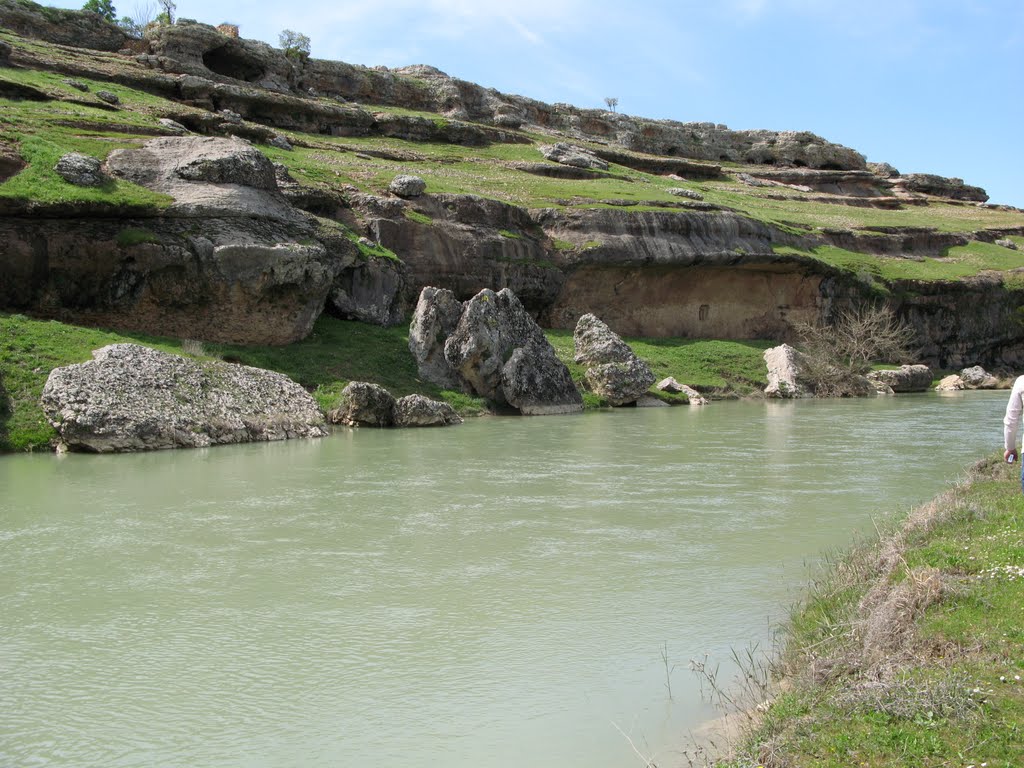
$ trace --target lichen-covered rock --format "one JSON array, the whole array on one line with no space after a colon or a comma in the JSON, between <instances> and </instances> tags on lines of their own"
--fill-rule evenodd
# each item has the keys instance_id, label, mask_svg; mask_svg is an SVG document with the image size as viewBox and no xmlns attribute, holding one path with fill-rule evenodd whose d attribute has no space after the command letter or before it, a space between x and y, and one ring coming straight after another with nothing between
<instances>
[{"instance_id":1,"label":"lichen-covered rock","mask_svg":"<svg viewBox=\"0 0 1024 768\"><path fill-rule=\"evenodd\" d=\"M465 389L500 404L509 404L533 415L578 411L576 400L579 396L563 363L557 357L542 331L511 290L506 288L496 293L489 289L482 290L465 304L458 324L445 343L445 359L464 384Z\"/></svg>"},{"instance_id":2,"label":"lichen-covered rock","mask_svg":"<svg viewBox=\"0 0 1024 768\"><path fill-rule=\"evenodd\" d=\"M949 199L979 202L985 202L990 198L983 188L965 184L963 179L952 177L944 177L932 174L903 174L897 180L899 185L911 191Z\"/></svg>"},{"instance_id":3,"label":"lichen-covered rock","mask_svg":"<svg viewBox=\"0 0 1024 768\"><path fill-rule=\"evenodd\" d=\"M685 197L694 200L701 201L705 198L701 193L685 188L670 188L664 191L670 194L681 197Z\"/></svg>"},{"instance_id":4,"label":"lichen-covered rock","mask_svg":"<svg viewBox=\"0 0 1024 768\"><path fill-rule=\"evenodd\" d=\"M516 348L501 371L501 386L506 401L525 415L548 415L581 412L583 407L582 397L565 365L560 361L549 343L531 339L525 346Z\"/></svg>"},{"instance_id":5,"label":"lichen-covered rock","mask_svg":"<svg viewBox=\"0 0 1024 768\"><path fill-rule=\"evenodd\" d=\"M585 148L561 142L551 145L540 146L539 150L545 158L563 165L582 168L589 168L603 171L609 168L608 162L600 158Z\"/></svg>"},{"instance_id":6,"label":"lichen-covered rock","mask_svg":"<svg viewBox=\"0 0 1024 768\"><path fill-rule=\"evenodd\" d=\"M120 98L115 93L105 90L100 90L96 92L96 97L107 104L114 105L120 105Z\"/></svg>"},{"instance_id":7,"label":"lichen-covered rock","mask_svg":"<svg viewBox=\"0 0 1024 768\"><path fill-rule=\"evenodd\" d=\"M270 146L287 151L292 151L293 147L286 137L280 134L275 134L268 142Z\"/></svg>"},{"instance_id":8,"label":"lichen-covered rock","mask_svg":"<svg viewBox=\"0 0 1024 768\"><path fill-rule=\"evenodd\" d=\"M584 378L591 390L611 404L616 406L634 402L650 388L656 378L647 363L639 359L628 345L602 321L592 314L585 314L578 320L574 333L574 361L588 366Z\"/></svg>"},{"instance_id":9,"label":"lichen-covered rock","mask_svg":"<svg viewBox=\"0 0 1024 768\"><path fill-rule=\"evenodd\" d=\"M548 343L540 328L525 310L513 292L507 289L496 292L485 288L465 304L458 324L445 343L445 357L451 367L469 386L473 393L502 404L507 402L502 389L501 370L516 348L525 346L532 340L542 345Z\"/></svg>"},{"instance_id":10,"label":"lichen-covered rock","mask_svg":"<svg viewBox=\"0 0 1024 768\"><path fill-rule=\"evenodd\" d=\"M175 170L176 175L183 179L219 184L233 184L267 190L277 190L276 176L273 163L256 148L241 141L230 141L225 145L224 140L198 138L193 140L183 139L178 142L190 141L191 151L180 161Z\"/></svg>"},{"instance_id":11,"label":"lichen-covered rock","mask_svg":"<svg viewBox=\"0 0 1024 768\"><path fill-rule=\"evenodd\" d=\"M410 175L399 175L392 180L388 187L389 191L398 196L404 198L413 198L421 196L424 192L426 188L426 182L421 177Z\"/></svg>"},{"instance_id":12,"label":"lichen-covered rock","mask_svg":"<svg viewBox=\"0 0 1024 768\"><path fill-rule=\"evenodd\" d=\"M290 378L275 372L218 362L201 362L133 344L114 344L94 351L92 361L52 370L40 399L48 419L58 432L62 447L75 451L108 452L137 451L319 436L326 434L323 416L312 397Z\"/></svg>"},{"instance_id":13,"label":"lichen-covered rock","mask_svg":"<svg viewBox=\"0 0 1024 768\"><path fill-rule=\"evenodd\" d=\"M394 426L403 428L414 427L446 426L462 423L462 419L448 403L434 400L418 394L413 394L397 399L394 408Z\"/></svg>"},{"instance_id":14,"label":"lichen-covered rock","mask_svg":"<svg viewBox=\"0 0 1024 768\"><path fill-rule=\"evenodd\" d=\"M373 383L365 382L351 382L342 390L340 407L331 411L328 415L328 419L331 423L358 426L390 427L394 425L396 400L385 388Z\"/></svg>"},{"instance_id":15,"label":"lichen-covered rock","mask_svg":"<svg viewBox=\"0 0 1024 768\"><path fill-rule=\"evenodd\" d=\"M445 357L445 342L458 325L464 306L450 290L427 286L422 289L410 324L409 335L409 348L416 362L419 375L422 379L442 388L462 389L462 381Z\"/></svg>"},{"instance_id":16,"label":"lichen-covered rock","mask_svg":"<svg viewBox=\"0 0 1024 768\"><path fill-rule=\"evenodd\" d=\"M789 399L813 396L813 391L808 384L802 377L802 369L803 355L798 350L788 344L784 344L767 350L763 354L767 368L768 385L763 392L769 398Z\"/></svg>"},{"instance_id":17,"label":"lichen-covered rock","mask_svg":"<svg viewBox=\"0 0 1024 768\"><path fill-rule=\"evenodd\" d=\"M898 369L872 371L868 376L869 380L883 383L889 386L895 393L924 392L930 387L932 380L932 370L926 365L903 365Z\"/></svg>"},{"instance_id":18,"label":"lichen-covered rock","mask_svg":"<svg viewBox=\"0 0 1024 768\"><path fill-rule=\"evenodd\" d=\"M81 153L74 152L63 155L54 166L54 171L66 181L77 186L99 186L104 182L105 178L101 170L101 164L98 159Z\"/></svg>"},{"instance_id":19,"label":"lichen-covered rock","mask_svg":"<svg viewBox=\"0 0 1024 768\"><path fill-rule=\"evenodd\" d=\"M960 377L967 388L972 389L995 389L998 385L998 379L989 373L981 366L974 366L963 369L960 373Z\"/></svg>"},{"instance_id":20,"label":"lichen-covered rock","mask_svg":"<svg viewBox=\"0 0 1024 768\"><path fill-rule=\"evenodd\" d=\"M588 364L628 361L634 354L631 348L606 324L594 315L589 313L580 316L574 331L574 359L577 364Z\"/></svg>"},{"instance_id":21,"label":"lichen-covered rock","mask_svg":"<svg viewBox=\"0 0 1024 768\"><path fill-rule=\"evenodd\" d=\"M645 393L654 382L655 377L646 363L635 356L631 361L603 363L588 367L584 375L585 380L589 389L615 407L635 402Z\"/></svg>"}]
</instances>

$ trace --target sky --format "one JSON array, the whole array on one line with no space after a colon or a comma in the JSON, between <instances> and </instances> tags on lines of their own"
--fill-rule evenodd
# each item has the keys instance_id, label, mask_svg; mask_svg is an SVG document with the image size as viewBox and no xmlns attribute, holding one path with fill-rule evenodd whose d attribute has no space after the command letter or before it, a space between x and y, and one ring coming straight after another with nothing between
<instances>
[{"instance_id":1,"label":"sky","mask_svg":"<svg viewBox=\"0 0 1024 768\"><path fill-rule=\"evenodd\" d=\"M618 111L640 117L723 123L734 129L806 130L862 152L869 161L890 163L904 173L919 172L958 177L988 190L991 202L1024 207L1024 2L1018 0L530 0L307 0L294 4L254 0L242 4L220 0L177 0L177 16L214 24L228 22L240 25L241 35L277 46L279 33L287 28L310 36L312 56L371 66L432 65L454 77L543 101L604 109L605 97L618 98ZM156 4L143 0L114 0L119 17ZM82 2L50 1L74 9Z\"/></svg>"}]
</instances>

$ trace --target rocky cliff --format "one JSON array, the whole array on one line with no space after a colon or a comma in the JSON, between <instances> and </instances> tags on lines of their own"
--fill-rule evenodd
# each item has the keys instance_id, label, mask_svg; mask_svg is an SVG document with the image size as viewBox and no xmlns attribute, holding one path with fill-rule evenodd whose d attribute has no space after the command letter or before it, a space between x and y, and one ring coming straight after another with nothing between
<instances>
[{"instance_id":1,"label":"rocky cliff","mask_svg":"<svg viewBox=\"0 0 1024 768\"><path fill-rule=\"evenodd\" d=\"M985 204L985 191L956 179L904 173L807 132L729 130L723 125L652 120L505 95L421 65L395 70L300 58L193 21L153 27L138 41L86 14L42 8L26 0L0 0L0 96L10 116L0 135L0 236L4 244L0 307L34 314L192 338L284 345L305 335L321 311L381 324L406 322L424 285L450 290L460 302L485 289L511 288L533 316L549 326L572 328L585 313L597 314L619 333L631 335L787 339L796 323L829 321L844 305L884 300L916 327L924 358L936 366L1024 366L1024 331L1016 318L1024 300L1016 270L1024 268L1024 213ZM102 182L89 192L55 175L53 160L74 150L96 159ZM396 176L413 174L424 181L412 193L387 186ZM49 186L42 195L18 180L33 174ZM136 187L164 197L134 199Z\"/></svg>"}]
</instances>

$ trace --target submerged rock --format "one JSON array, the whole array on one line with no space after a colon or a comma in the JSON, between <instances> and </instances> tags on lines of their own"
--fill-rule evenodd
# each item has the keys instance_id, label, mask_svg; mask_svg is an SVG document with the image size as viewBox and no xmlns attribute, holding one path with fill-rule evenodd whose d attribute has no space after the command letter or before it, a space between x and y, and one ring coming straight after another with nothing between
<instances>
[{"instance_id":1,"label":"submerged rock","mask_svg":"<svg viewBox=\"0 0 1024 768\"><path fill-rule=\"evenodd\" d=\"M295 382L282 374L228 363L199 361L132 344L113 344L92 352L94 360L52 370L40 398L47 417L59 434L60 447L76 451L105 452L137 451L322 436L326 433L323 416L312 397Z\"/></svg>"}]
</instances>

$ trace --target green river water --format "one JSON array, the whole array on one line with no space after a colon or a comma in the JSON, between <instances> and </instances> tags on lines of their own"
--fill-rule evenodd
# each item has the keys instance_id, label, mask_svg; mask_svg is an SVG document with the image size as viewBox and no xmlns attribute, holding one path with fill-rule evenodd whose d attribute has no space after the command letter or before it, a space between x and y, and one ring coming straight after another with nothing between
<instances>
[{"instance_id":1,"label":"green river water","mask_svg":"<svg viewBox=\"0 0 1024 768\"><path fill-rule=\"evenodd\" d=\"M134 455L0 456L0 766L310 766L624 768L642 764L623 733L662 768L680 764L688 732L715 715L686 664L707 654L728 680L730 650L770 645L771 622L782 618L822 553L846 545L876 520L932 497L973 461L999 448L1006 392L836 401L716 403L703 408L626 409L567 417L477 419L447 430L340 431L328 439Z\"/></svg>"}]
</instances>

